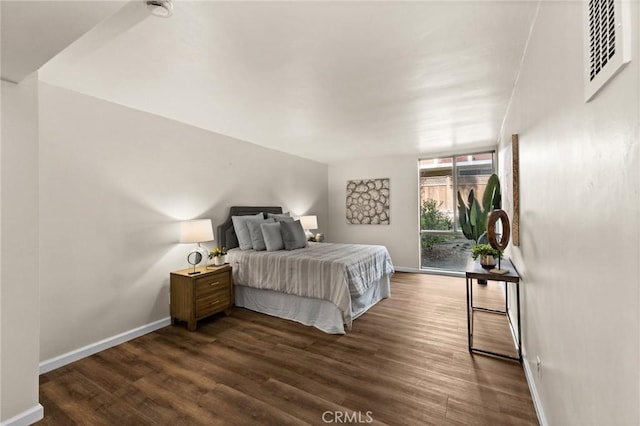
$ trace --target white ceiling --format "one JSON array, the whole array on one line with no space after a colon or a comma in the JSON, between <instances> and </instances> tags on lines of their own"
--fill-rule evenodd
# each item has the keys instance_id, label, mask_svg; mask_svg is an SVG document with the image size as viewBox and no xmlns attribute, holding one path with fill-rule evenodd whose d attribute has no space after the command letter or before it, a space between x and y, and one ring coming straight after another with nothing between
<instances>
[{"instance_id":1,"label":"white ceiling","mask_svg":"<svg viewBox=\"0 0 640 426\"><path fill-rule=\"evenodd\" d=\"M271 148L328 163L353 158L437 152L495 145L518 70L537 2L468 2L210 2L174 1L174 14L169 20L149 16L144 3L137 1L130 3L89 32L47 64L39 74L43 81Z\"/></svg>"},{"instance_id":2,"label":"white ceiling","mask_svg":"<svg viewBox=\"0 0 640 426\"><path fill-rule=\"evenodd\" d=\"M2 0L0 4L2 17L0 27L2 32L1 43L1 71L2 79L9 81L18 82L39 68L75 40L91 29L102 20L108 17L124 5L127 1L95 1L89 2L71 1L14 1Z\"/></svg>"}]
</instances>

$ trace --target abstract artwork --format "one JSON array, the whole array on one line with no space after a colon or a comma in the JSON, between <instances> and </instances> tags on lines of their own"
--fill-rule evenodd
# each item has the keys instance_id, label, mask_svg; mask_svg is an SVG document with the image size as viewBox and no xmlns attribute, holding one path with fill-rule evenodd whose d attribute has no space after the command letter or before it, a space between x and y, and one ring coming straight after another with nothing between
<instances>
[{"instance_id":1,"label":"abstract artwork","mask_svg":"<svg viewBox=\"0 0 640 426\"><path fill-rule=\"evenodd\" d=\"M346 193L346 219L348 224L369 224L390 225L389 209L390 203L390 182L389 178L379 178L381 179L357 180L352 180L347 182Z\"/></svg>"}]
</instances>

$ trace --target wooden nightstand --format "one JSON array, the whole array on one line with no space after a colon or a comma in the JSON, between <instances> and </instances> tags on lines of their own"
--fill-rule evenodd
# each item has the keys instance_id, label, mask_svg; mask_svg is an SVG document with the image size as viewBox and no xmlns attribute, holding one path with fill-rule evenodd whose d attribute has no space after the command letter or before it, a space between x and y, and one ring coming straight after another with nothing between
<instances>
[{"instance_id":1,"label":"wooden nightstand","mask_svg":"<svg viewBox=\"0 0 640 426\"><path fill-rule=\"evenodd\" d=\"M189 275L193 268L178 271L170 273L170 310L172 325L178 321L186 321L190 331L196 331L197 321L216 313L224 311L228 315L234 303L232 272L230 264L217 267L200 267L195 269L201 273L194 275Z\"/></svg>"}]
</instances>

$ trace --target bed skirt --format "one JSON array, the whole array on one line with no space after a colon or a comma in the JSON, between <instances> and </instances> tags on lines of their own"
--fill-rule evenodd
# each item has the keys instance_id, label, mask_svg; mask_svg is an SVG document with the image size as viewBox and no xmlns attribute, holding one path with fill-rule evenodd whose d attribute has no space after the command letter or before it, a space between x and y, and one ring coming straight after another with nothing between
<instances>
[{"instance_id":1,"label":"bed skirt","mask_svg":"<svg viewBox=\"0 0 640 426\"><path fill-rule=\"evenodd\" d=\"M235 305L258 312L298 322L309 326L313 326L329 334L345 334L343 318L342 314L336 305L325 300L303 297L279 292L236 285L235 290ZM352 319L356 319L372 306L390 295L390 275L385 275L361 295L351 298Z\"/></svg>"}]
</instances>

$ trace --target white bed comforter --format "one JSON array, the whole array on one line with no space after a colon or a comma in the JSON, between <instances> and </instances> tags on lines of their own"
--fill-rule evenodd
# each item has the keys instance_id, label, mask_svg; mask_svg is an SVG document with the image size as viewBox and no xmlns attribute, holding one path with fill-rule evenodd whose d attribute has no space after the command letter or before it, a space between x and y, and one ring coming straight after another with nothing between
<instances>
[{"instance_id":1,"label":"white bed comforter","mask_svg":"<svg viewBox=\"0 0 640 426\"><path fill-rule=\"evenodd\" d=\"M352 319L351 310L351 296L357 296L362 294L382 277L395 272L388 252L385 246L323 243L309 243L309 247L290 251L283 250L272 252L234 249L229 251L229 261L233 268L233 277L235 284L262 289L272 290L305 297L327 300L336 305L342 313L345 325L351 326Z\"/></svg>"}]
</instances>

